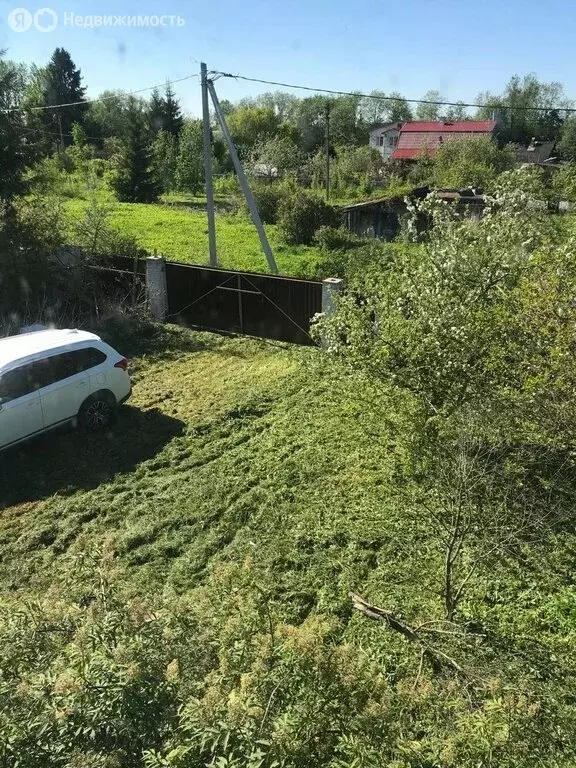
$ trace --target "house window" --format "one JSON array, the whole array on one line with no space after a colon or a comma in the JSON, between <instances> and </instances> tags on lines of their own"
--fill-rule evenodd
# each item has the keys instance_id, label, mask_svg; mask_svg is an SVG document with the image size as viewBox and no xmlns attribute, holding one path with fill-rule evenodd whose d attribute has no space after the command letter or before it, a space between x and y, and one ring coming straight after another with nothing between
<instances>
[{"instance_id":1,"label":"house window","mask_svg":"<svg viewBox=\"0 0 576 768\"><path fill-rule=\"evenodd\" d=\"M392 135L388 137L388 146L392 148L395 148L398 142L398 137Z\"/></svg>"},{"instance_id":2,"label":"house window","mask_svg":"<svg viewBox=\"0 0 576 768\"><path fill-rule=\"evenodd\" d=\"M384 146L385 137L384 135L380 135L379 137L378 144L380 146Z\"/></svg>"}]
</instances>

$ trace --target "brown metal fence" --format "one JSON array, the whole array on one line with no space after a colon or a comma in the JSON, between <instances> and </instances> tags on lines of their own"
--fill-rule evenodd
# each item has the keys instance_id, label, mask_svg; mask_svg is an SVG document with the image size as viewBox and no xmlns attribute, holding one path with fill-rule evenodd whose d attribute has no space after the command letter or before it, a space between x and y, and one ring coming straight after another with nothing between
<instances>
[{"instance_id":1,"label":"brown metal fence","mask_svg":"<svg viewBox=\"0 0 576 768\"><path fill-rule=\"evenodd\" d=\"M322 282L264 274L217 269L166 261L166 276L168 300L168 321L186 326L230 333L243 334L307 345L315 343L309 334L312 317L322 310ZM145 278L145 260L134 260L124 257L114 257L106 261L106 267L97 267L102 279L110 284L128 286L135 284L140 285Z\"/></svg>"},{"instance_id":2,"label":"brown metal fence","mask_svg":"<svg viewBox=\"0 0 576 768\"><path fill-rule=\"evenodd\" d=\"M249 335L307 345L315 343L310 336L311 318L322 309L322 283L257 273L249 273L166 262L169 314L169 320L185 325L208 329Z\"/></svg>"}]
</instances>

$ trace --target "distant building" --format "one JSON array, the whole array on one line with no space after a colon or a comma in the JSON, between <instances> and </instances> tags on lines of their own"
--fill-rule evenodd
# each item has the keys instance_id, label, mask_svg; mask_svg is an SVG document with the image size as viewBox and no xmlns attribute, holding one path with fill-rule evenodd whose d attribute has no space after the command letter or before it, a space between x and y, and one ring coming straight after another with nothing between
<instances>
[{"instance_id":1,"label":"distant building","mask_svg":"<svg viewBox=\"0 0 576 768\"><path fill-rule=\"evenodd\" d=\"M400 233L402 222L408 215L408 207L404 197L374 199L349 205L342 208L346 228L357 235L391 241ZM473 218L480 218L484 207L484 198L481 190L471 189L441 189L436 191L437 196L441 199L456 205L461 214ZM408 196L413 200L423 199L432 190L429 186L413 189ZM417 225L418 232L424 232L427 228L429 223L426 216L420 215Z\"/></svg>"},{"instance_id":2,"label":"distant building","mask_svg":"<svg viewBox=\"0 0 576 768\"><path fill-rule=\"evenodd\" d=\"M400 130L396 147L391 155L391 160L415 160L424 153L434 154L443 143L456 139L469 138L476 138L485 136L493 137L497 128L497 122L492 120L484 121L411 121L403 123Z\"/></svg>"},{"instance_id":3,"label":"distant building","mask_svg":"<svg viewBox=\"0 0 576 768\"><path fill-rule=\"evenodd\" d=\"M402 125L401 121L391 123L377 123L371 126L369 134L369 143L371 147L378 149L384 160L388 160L395 149L397 145L400 132Z\"/></svg>"},{"instance_id":4,"label":"distant building","mask_svg":"<svg viewBox=\"0 0 576 768\"><path fill-rule=\"evenodd\" d=\"M272 179L277 179L280 175L277 168L274 166L268 165L264 163L257 163L252 167L251 172L254 177Z\"/></svg>"},{"instance_id":5,"label":"distant building","mask_svg":"<svg viewBox=\"0 0 576 768\"><path fill-rule=\"evenodd\" d=\"M527 148L519 145L516 149L518 162L525 164L547 164L557 162L558 158L552 156L555 146L555 141L540 141L533 138Z\"/></svg>"}]
</instances>

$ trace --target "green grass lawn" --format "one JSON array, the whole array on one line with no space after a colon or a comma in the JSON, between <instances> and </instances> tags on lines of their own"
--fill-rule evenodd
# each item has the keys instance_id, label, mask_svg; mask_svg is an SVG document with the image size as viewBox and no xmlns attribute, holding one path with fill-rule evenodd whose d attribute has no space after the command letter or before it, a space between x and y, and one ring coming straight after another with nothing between
<instances>
[{"instance_id":1,"label":"green grass lawn","mask_svg":"<svg viewBox=\"0 0 576 768\"><path fill-rule=\"evenodd\" d=\"M391 593L399 600L408 591L391 576L406 554L396 513L382 478L393 474L393 458L386 440L378 445L360 404L329 383L315 367L320 353L247 339L231 339L168 328L134 348L121 348L133 358L134 393L111 432L89 436L79 431L51 435L0 458L0 658L5 668L0 677L0 731L11 738L7 748L0 736L0 763L9 766L183 766L208 765L219 750L247 753L287 716L296 717L284 694L270 700L265 721L261 718L277 678L291 685L297 697L304 684L302 719L315 722L313 736L294 734L292 751L303 748L303 759L285 766L329 765L320 755L309 762L308 741L331 754L340 729L331 708L347 710L347 678L356 666L366 679L367 692L386 678L364 655L367 647L377 660L402 655L403 641L353 613L348 592L357 588L386 602ZM207 742L191 762L143 762L141 749L179 743L177 708L200 697L226 707L237 696L227 688L218 695L219 653L234 686L262 679L261 693L246 691L257 725L246 745ZM265 659L272 631L274 654L283 653L285 662ZM172 614L177 622L162 633L159 623ZM418 668L418 655L407 654L411 676ZM184 682L166 684L176 665ZM224 711L213 733L229 728ZM239 761L225 764L262 766L276 763ZM105 601L92 603L92 583ZM332 668L341 694L327 678ZM96 761L91 749L110 757ZM157 722L162 738L150 735ZM181 637L181 650L174 650L174 639ZM332 702L324 715L322 701ZM207 661L193 660L199 652Z\"/></svg>"},{"instance_id":2,"label":"green grass lawn","mask_svg":"<svg viewBox=\"0 0 576 768\"><path fill-rule=\"evenodd\" d=\"M89 436L79 430L46 437L2 456L0 491L0 562L0 589L45 588L69 562L70 556L95 547L112 548L140 585L183 590L200 583L217 564L250 557L275 585L285 618L301 615L303 600L323 611L349 614L348 589L359 588L386 604L400 605L417 615L443 608L437 580L442 558L427 520L410 516L398 498L395 412L377 392L325 374L321 351L244 338L233 339L166 326L150 338L123 343L121 335L110 340L130 359L135 392L111 432Z\"/></svg>"},{"instance_id":3,"label":"green grass lawn","mask_svg":"<svg viewBox=\"0 0 576 768\"><path fill-rule=\"evenodd\" d=\"M362 434L358 408L330 393L318 377L304 373L318 353L249 339L226 340L216 336L175 329L162 332L163 351L158 344L133 360L134 394L113 432L89 437L79 431L47 437L3 458L3 477L11 477L0 496L7 508L0 523L0 558L3 563L3 587L45 586L71 554L89 547L113 546L126 565L138 572L137 580L183 589L199 582L216 561L240 560L248 555L271 565L278 582L307 593L287 609L291 615L304 599L345 606L348 588L367 575L366 564L375 557L371 545L351 546L352 540L377 538L379 523L373 517L363 519L363 510L386 504L385 495L376 480L386 458ZM334 539L333 554L323 552L323 543ZM317 542L300 552L300 540ZM300 572L304 562L315 566ZM49 472L46 466L47 451L51 456Z\"/></svg>"},{"instance_id":4,"label":"green grass lawn","mask_svg":"<svg viewBox=\"0 0 576 768\"><path fill-rule=\"evenodd\" d=\"M118 203L114 207L111 219L111 225L134 237L140 246L148 251L162 254L170 260L193 264L208 264L208 242L206 213L200 210L183 206ZM268 267L254 224L237 214L218 214L216 218L216 233L219 263L224 268L261 272L269 272ZM284 274L302 277L314 277L322 257L319 248L302 246L287 246L280 241L276 226L268 225L266 229L279 270ZM71 221L78 220L82 215L87 203L79 199L70 199L65 202L65 209ZM203 202L198 198L197 202L200 206Z\"/></svg>"}]
</instances>

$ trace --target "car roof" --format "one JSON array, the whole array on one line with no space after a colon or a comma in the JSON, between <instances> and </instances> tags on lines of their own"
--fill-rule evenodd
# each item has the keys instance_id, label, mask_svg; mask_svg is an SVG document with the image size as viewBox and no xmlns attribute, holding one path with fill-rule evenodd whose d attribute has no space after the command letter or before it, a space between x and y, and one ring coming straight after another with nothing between
<instances>
[{"instance_id":1,"label":"car roof","mask_svg":"<svg viewBox=\"0 0 576 768\"><path fill-rule=\"evenodd\" d=\"M42 352L63 348L72 348L82 343L100 341L100 337L92 333L75 329L50 329L21 334L0 339L0 369L6 365Z\"/></svg>"}]
</instances>

